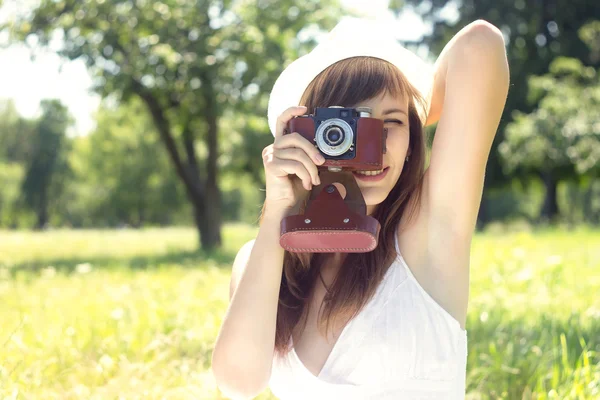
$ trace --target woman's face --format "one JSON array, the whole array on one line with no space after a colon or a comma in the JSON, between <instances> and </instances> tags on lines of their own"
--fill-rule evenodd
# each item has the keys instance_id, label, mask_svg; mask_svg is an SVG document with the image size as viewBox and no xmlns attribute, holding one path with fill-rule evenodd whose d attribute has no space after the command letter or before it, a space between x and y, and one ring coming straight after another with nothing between
<instances>
[{"instance_id":1,"label":"woman's face","mask_svg":"<svg viewBox=\"0 0 600 400\"><path fill-rule=\"evenodd\" d=\"M398 180L405 164L405 160L409 149L409 136L408 98L404 96L393 98L387 91L381 96L355 104L353 107L370 107L372 111L372 117L382 119L384 123L384 127L388 129L386 145L387 150L383 157L384 178L374 181L361 179L362 175L355 173L356 180L365 200L367 207L367 214L371 215L377 205L384 201Z\"/></svg>"}]
</instances>

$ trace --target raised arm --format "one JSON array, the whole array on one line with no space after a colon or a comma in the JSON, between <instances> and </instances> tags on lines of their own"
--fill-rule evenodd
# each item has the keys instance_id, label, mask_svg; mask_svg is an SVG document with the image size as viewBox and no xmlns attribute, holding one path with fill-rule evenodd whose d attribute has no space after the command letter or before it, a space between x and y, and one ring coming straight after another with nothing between
<instances>
[{"instance_id":1,"label":"raised arm","mask_svg":"<svg viewBox=\"0 0 600 400\"><path fill-rule=\"evenodd\" d=\"M481 200L486 165L490 150L506 100L509 83L509 70L503 36L495 26L483 20L478 20L462 28L445 47L436 62L434 83L431 98L431 105L427 125L438 122L433 143L430 163L425 179L430 226L436 224L432 231L448 233L460 240L470 241L474 229Z\"/></svg>"}]
</instances>

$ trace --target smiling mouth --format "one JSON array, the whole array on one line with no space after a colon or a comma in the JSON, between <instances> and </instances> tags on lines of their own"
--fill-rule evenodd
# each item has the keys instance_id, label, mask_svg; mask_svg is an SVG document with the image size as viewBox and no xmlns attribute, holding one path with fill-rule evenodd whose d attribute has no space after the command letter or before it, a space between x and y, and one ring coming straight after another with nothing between
<instances>
[{"instance_id":1,"label":"smiling mouth","mask_svg":"<svg viewBox=\"0 0 600 400\"><path fill-rule=\"evenodd\" d=\"M368 176L376 176L381 174L385 170L390 167L388 167L383 168L383 169L375 171L354 171L355 173Z\"/></svg>"},{"instance_id":2,"label":"smiling mouth","mask_svg":"<svg viewBox=\"0 0 600 400\"><path fill-rule=\"evenodd\" d=\"M365 183L370 182L372 183L379 182L385 179L389 171L389 167L385 167L382 171L369 171L368 173L364 173L367 171L353 171L353 175L357 181L361 181Z\"/></svg>"}]
</instances>

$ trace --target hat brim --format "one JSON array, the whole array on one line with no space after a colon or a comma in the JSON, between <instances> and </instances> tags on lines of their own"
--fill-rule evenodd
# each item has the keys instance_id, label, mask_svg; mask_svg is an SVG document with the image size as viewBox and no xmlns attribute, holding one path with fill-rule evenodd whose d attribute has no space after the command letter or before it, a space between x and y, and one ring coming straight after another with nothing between
<instances>
[{"instance_id":1,"label":"hat brim","mask_svg":"<svg viewBox=\"0 0 600 400\"><path fill-rule=\"evenodd\" d=\"M275 82L269 98L268 109L268 122L271 133L275 137L277 117L290 107L299 105L301 98L309 84L324 70L338 61L354 57L363 56L378 58L386 61L396 66L426 102L433 83L433 66L426 62L403 46L381 26L374 21L349 18L339 23L330 33L324 41L320 43L309 53L297 59L287 66ZM426 104L423 110L419 108L419 116L422 122L426 122L428 105Z\"/></svg>"}]
</instances>

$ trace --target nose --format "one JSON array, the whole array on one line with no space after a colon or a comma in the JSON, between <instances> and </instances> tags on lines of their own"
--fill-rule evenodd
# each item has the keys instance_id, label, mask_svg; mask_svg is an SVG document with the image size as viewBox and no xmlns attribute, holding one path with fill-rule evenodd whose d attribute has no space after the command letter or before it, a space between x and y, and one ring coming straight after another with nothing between
<instances>
[{"instance_id":1,"label":"nose","mask_svg":"<svg viewBox=\"0 0 600 400\"><path fill-rule=\"evenodd\" d=\"M383 154L386 154L387 152L387 144L388 132L388 128L384 128L383 131Z\"/></svg>"}]
</instances>

